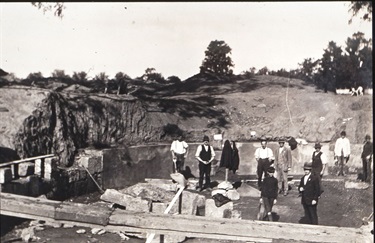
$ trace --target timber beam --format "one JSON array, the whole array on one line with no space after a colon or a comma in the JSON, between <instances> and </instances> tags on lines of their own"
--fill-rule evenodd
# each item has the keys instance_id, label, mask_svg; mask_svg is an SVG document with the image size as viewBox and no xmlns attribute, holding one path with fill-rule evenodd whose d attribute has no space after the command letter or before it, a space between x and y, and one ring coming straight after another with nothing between
<instances>
[{"instance_id":1,"label":"timber beam","mask_svg":"<svg viewBox=\"0 0 375 243\"><path fill-rule=\"evenodd\" d=\"M367 234L363 228L356 228L312 225L237 219L221 219L190 215L169 215L152 213L134 212L125 210L108 208L109 205L97 206L68 202L56 201L45 199L22 196L6 193L1 193L0 198L1 202L0 207L0 214L31 219L42 219L48 221L55 221L72 224L78 226L95 228L99 227L111 231L117 231L141 233L151 233L167 235L177 235L189 237L260 242L271 242L278 239L306 242L366 242L369 232Z\"/></svg>"}]
</instances>

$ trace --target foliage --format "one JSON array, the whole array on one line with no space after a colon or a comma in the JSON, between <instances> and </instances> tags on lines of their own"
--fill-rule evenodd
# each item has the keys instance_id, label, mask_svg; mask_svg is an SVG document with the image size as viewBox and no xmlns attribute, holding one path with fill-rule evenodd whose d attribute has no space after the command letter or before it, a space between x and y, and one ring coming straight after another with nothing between
<instances>
[{"instance_id":1,"label":"foliage","mask_svg":"<svg viewBox=\"0 0 375 243\"><path fill-rule=\"evenodd\" d=\"M259 75L268 75L269 74L269 70L266 66L262 68L256 73Z\"/></svg>"},{"instance_id":2,"label":"foliage","mask_svg":"<svg viewBox=\"0 0 375 243\"><path fill-rule=\"evenodd\" d=\"M33 80L33 81L36 80L42 79L44 78L41 72L33 72L35 73L30 73L27 77L26 79Z\"/></svg>"},{"instance_id":3,"label":"foliage","mask_svg":"<svg viewBox=\"0 0 375 243\"><path fill-rule=\"evenodd\" d=\"M352 22L353 17L357 16L361 10L365 12L364 13L360 18L365 21L369 21L369 23L372 19L372 1L351 1L349 11L350 12L352 13L352 16L349 21L349 24L353 23Z\"/></svg>"},{"instance_id":4,"label":"foliage","mask_svg":"<svg viewBox=\"0 0 375 243\"><path fill-rule=\"evenodd\" d=\"M79 72L74 72L72 76L72 79L75 81L79 83L82 82L87 81L87 73L83 71Z\"/></svg>"},{"instance_id":5,"label":"foliage","mask_svg":"<svg viewBox=\"0 0 375 243\"><path fill-rule=\"evenodd\" d=\"M31 4L39 9L42 9L43 13L45 13L49 11L54 11L54 15L61 18L63 17L63 10L67 7L65 7L63 2L31 2Z\"/></svg>"},{"instance_id":6,"label":"foliage","mask_svg":"<svg viewBox=\"0 0 375 243\"><path fill-rule=\"evenodd\" d=\"M70 79L70 76L64 73L66 72L63 70L59 70L57 69L55 70L51 73L52 77L56 78L65 79Z\"/></svg>"},{"instance_id":7,"label":"foliage","mask_svg":"<svg viewBox=\"0 0 375 243\"><path fill-rule=\"evenodd\" d=\"M166 81L162 75L161 73L157 73L155 69L156 68L148 68L145 70L145 74L142 77L143 80L146 81L152 82L165 83Z\"/></svg>"},{"instance_id":8,"label":"foliage","mask_svg":"<svg viewBox=\"0 0 375 243\"><path fill-rule=\"evenodd\" d=\"M182 82L180 78L176 76L171 76L167 78L167 82L172 83L181 83Z\"/></svg>"},{"instance_id":9,"label":"foliage","mask_svg":"<svg viewBox=\"0 0 375 243\"><path fill-rule=\"evenodd\" d=\"M122 94L127 94L128 92L128 87L127 89L128 84L127 80L128 80L132 79L126 74L122 72L118 72L115 76L115 82L117 93L117 95Z\"/></svg>"},{"instance_id":10,"label":"foliage","mask_svg":"<svg viewBox=\"0 0 375 243\"><path fill-rule=\"evenodd\" d=\"M200 69L202 73L209 72L222 76L227 75L232 75L234 71L230 68L235 66L234 65L230 56L232 49L223 41L214 40L216 41L211 41L205 53L205 58L202 63Z\"/></svg>"}]
</instances>

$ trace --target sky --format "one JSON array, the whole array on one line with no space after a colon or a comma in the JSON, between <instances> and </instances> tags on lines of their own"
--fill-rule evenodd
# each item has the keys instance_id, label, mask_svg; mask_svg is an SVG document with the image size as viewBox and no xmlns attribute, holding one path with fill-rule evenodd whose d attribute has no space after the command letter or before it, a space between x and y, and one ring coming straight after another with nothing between
<instances>
[{"instance_id":1,"label":"sky","mask_svg":"<svg viewBox=\"0 0 375 243\"><path fill-rule=\"evenodd\" d=\"M75 72L87 71L89 79L104 71L111 79L120 71L134 78L142 76L147 68L153 68L164 77L176 76L184 80L198 73L210 41L222 40L232 49L231 56L234 66L234 75L254 67L258 70L266 66L269 70L296 69L305 58L320 59L331 40L344 48L346 39L359 31L365 34L366 39L372 38L372 22L364 22L357 16L349 26L349 1L329 2L176 2L170 3L164 2L122 2L97 2L65 3L64 18L55 17L52 11L44 13L29 2L19 3L12 2L0 3L0 68L9 73L13 73L19 78L26 78L29 73L40 72L48 78L55 69L64 70L66 74L71 75Z\"/></svg>"}]
</instances>

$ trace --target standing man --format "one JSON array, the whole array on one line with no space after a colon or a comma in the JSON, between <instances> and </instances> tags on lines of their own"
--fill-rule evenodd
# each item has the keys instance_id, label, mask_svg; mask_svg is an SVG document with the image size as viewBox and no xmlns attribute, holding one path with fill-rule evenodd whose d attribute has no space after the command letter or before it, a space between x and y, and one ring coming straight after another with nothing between
<instances>
[{"instance_id":1,"label":"standing man","mask_svg":"<svg viewBox=\"0 0 375 243\"><path fill-rule=\"evenodd\" d=\"M339 165L339 169L338 176L344 176L343 168L344 166L344 160L346 164L347 163L350 157L350 152L351 154L350 148L350 144L349 140L346 136L346 132L344 131L343 130L340 134L341 137L336 140L334 151L335 158L336 162L338 159Z\"/></svg>"},{"instance_id":2,"label":"standing man","mask_svg":"<svg viewBox=\"0 0 375 243\"><path fill-rule=\"evenodd\" d=\"M288 192L288 172L290 169L292 164L292 160L291 151L289 148L284 146L285 144L285 140L286 139L282 138L279 141L279 147L275 152L275 166L277 173L277 177L278 183L279 193L284 193L284 196L287 196Z\"/></svg>"},{"instance_id":3,"label":"standing man","mask_svg":"<svg viewBox=\"0 0 375 243\"><path fill-rule=\"evenodd\" d=\"M187 151L188 145L184 140L184 138L182 134L179 134L177 138L177 140L175 140L172 142L170 150L172 154L172 159L174 164L174 168L173 170L175 174L177 172L180 173L184 170L184 167L185 159L187 155Z\"/></svg>"},{"instance_id":4,"label":"standing man","mask_svg":"<svg viewBox=\"0 0 375 243\"><path fill-rule=\"evenodd\" d=\"M305 214L305 216L309 221L310 224L318 225L318 221L317 208L318 203L318 199L320 195L319 178L311 173L312 168L312 164L310 163L305 163L304 166L304 171L305 175L302 177L299 185L298 190L302 195L301 202L303 206Z\"/></svg>"},{"instance_id":5,"label":"standing man","mask_svg":"<svg viewBox=\"0 0 375 243\"><path fill-rule=\"evenodd\" d=\"M269 221L273 221L272 214L272 210L274 203L275 205L277 201L278 191L278 180L273 176L275 171L275 167L269 167L267 170L268 176L264 178L261 192L261 196L260 203L264 205L264 214L266 215L260 215L258 219L262 220L267 216Z\"/></svg>"},{"instance_id":6,"label":"standing man","mask_svg":"<svg viewBox=\"0 0 375 243\"><path fill-rule=\"evenodd\" d=\"M371 137L370 135L366 135L365 138L365 142L363 148L363 150L361 155L363 166L363 181L370 182L371 182L371 166L373 151L373 144L371 141Z\"/></svg>"},{"instance_id":7,"label":"standing man","mask_svg":"<svg viewBox=\"0 0 375 243\"><path fill-rule=\"evenodd\" d=\"M195 156L196 158L199 162L199 185L197 189L201 191L206 188L210 188L210 179L211 167L211 163L215 156L215 153L213 147L209 144L209 140L208 136L205 135L203 139L203 144L198 146L196 152ZM203 188L203 180L205 177L205 185Z\"/></svg>"},{"instance_id":8,"label":"standing man","mask_svg":"<svg viewBox=\"0 0 375 243\"><path fill-rule=\"evenodd\" d=\"M261 140L261 147L256 149L255 154L255 158L257 162L257 171L258 183L258 187L261 188L262 180L263 173L265 178L267 175L267 170L270 166L273 163L274 159L273 151L269 148L267 146L267 141L265 140Z\"/></svg>"},{"instance_id":9,"label":"standing man","mask_svg":"<svg viewBox=\"0 0 375 243\"><path fill-rule=\"evenodd\" d=\"M322 145L318 142L314 145L315 150L312 155L312 174L318 177L319 178L321 193L323 193L322 179L327 163L327 158L323 152L321 150Z\"/></svg>"}]
</instances>

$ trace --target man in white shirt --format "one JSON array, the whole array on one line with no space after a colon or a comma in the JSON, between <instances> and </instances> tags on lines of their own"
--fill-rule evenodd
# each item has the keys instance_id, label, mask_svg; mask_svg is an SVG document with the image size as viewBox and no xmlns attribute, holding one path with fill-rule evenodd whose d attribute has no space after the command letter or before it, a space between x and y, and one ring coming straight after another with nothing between
<instances>
[{"instance_id":1,"label":"man in white shirt","mask_svg":"<svg viewBox=\"0 0 375 243\"><path fill-rule=\"evenodd\" d=\"M201 191L206 188L210 188L210 183L211 163L215 157L215 153L213 148L209 143L209 137L205 135L203 139L203 144L198 146L196 152L195 156L196 158L199 162L199 185L197 189ZM205 185L203 188L203 180L205 177Z\"/></svg>"},{"instance_id":2,"label":"man in white shirt","mask_svg":"<svg viewBox=\"0 0 375 243\"><path fill-rule=\"evenodd\" d=\"M261 147L256 149L255 154L255 158L258 164L257 163L257 167L258 186L260 189L262 182L262 177L264 173L264 177L267 176L267 170L273 162L275 158L274 157L273 151L269 148L267 146L267 141L265 140L261 140Z\"/></svg>"},{"instance_id":3,"label":"man in white shirt","mask_svg":"<svg viewBox=\"0 0 375 243\"><path fill-rule=\"evenodd\" d=\"M178 135L178 138L172 142L170 150L172 154L172 158L174 165L174 172L179 172L179 173L184 170L184 167L185 159L187 155L188 144L183 140L183 136L182 135Z\"/></svg>"},{"instance_id":4,"label":"man in white shirt","mask_svg":"<svg viewBox=\"0 0 375 243\"><path fill-rule=\"evenodd\" d=\"M350 147L350 143L348 138L346 138L346 132L344 131L343 130L340 134L341 137L336 140L334 151L335 158L336 162L338 159L339 165L339 169L338 176L344 176L343 168L344 166L344 160L346 164L347 163L350 157L350 152L351 154Z\"/></svg>"}]
</instances>

